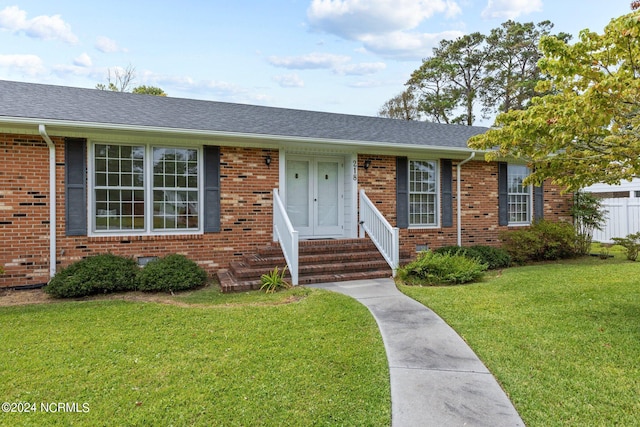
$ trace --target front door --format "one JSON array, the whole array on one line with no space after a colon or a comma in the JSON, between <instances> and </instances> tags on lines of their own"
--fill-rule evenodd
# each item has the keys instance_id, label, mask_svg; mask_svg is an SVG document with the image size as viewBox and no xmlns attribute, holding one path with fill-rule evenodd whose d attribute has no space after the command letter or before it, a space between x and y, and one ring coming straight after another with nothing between
<instances>
[{"instance_id":1,"label":"front door","mask_svg":"<svg viewBox=\"0 0 640 427\"><path fill-rule=\"evenodd\" d=\"M316 157L288 156L286 163L286 206L287 212L295 229L299 232L299 236L304 238L323 237L338 237L343 234L344 208L344 180L343 159L331 157Z\"/></svg>"}]
</instances>

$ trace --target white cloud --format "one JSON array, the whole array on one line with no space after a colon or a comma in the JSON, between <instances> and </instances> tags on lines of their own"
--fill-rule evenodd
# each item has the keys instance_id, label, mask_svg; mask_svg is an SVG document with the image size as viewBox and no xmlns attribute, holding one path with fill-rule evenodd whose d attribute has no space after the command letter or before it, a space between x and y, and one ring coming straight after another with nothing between
<instances>
[{"instance_id":1,"label":"white cloud","mask_svg":"<svg viewBox=\"0 0 640 427\"><path fill-rule=\"evenodd\" d=\"M325 69L330 70L337 74L350 75L360 75L373 74L386 68L386 64L381 62L365 63L352 63L352 58L345 55L339 55L324 53L311 53L306 55L285 57L271 56L267 59L270 64L277 67L300 70L321 69Z\"/></svg>"},{"instance_id":2,"label":"white cloud","mask_svg":"<svg viewBox=\"0 0 640 427\"><path fill-rule=\"evenodd\" d=\"M42 15L28 20L26 11L22 10L17 6L9 6L0 11L0 29L8 30L14 33L23 33L30 37L46 40L59 40L67 43L74 44L78 42L77 36L71 31L71 27L58 15L48 16Z\"/></svg>"},{"instance_id":3,"label":"white cloud","mask_svg":"<svg viewBox=\"0 0 640 427\"><path fill-rule=\"evenodd\" d=\"M294 73L295 74L288 74L284 75L274 76L273 79L275 81L282 87L288 88L297 87L304 87L304 82L298 75Z\"/></svg>"},{"instance_id":4,"label":"white cloud","mask_svg":"<svg viewBox=\"0 0 640 427\"><path fill-rule=\"evenodd\" d=\"M515 19L522 15L542 11L543 7L542 0L488 0L486 8L482 11L481 16L486 19Z\"/></svg>"},{"instance_id":5,"label":"white cloud","mask_svg":"<svg viewBox=\"0 0 640 427\"><path fill-rule=\"evenodd\" d=\"M321 53L311 53L306 55L285 57L271 56L267 59L270 64L279 67L291 69L334 69L340 65L348 63L351 59L350 56Z\"/></svg>"},{"instance_id":6,"label":"white cloud","mask_svg":"<svg viewBox=\"0 0 640 427\"><path fill-rule=\"evenodd\" d=\"M411 33L401 31L380 35L367 35L363 36L361 41L367 50L383 56L399 59L420 59L432 55L432 49L437 46L440 41L444 39L452 40L462 36L465 33L458 31L448 31L440 33Z\"/></svg>"},{"instance_id":7,"label":"white cloud","mask_svg":"<svg viewBox=\"0 0 640 427\"><path fill-rule=\"evenodd\" d=\"M42 59L35 55L0 55L0 67L4 68L24 74L32 76L41 74L45 72L45 70Z\"/></svg>"},{"instance_id":8,"label":"white cloud","mask_svg":"<svg viewBox=\"0 0 640 427\"><path fill-rule=\"evenodd\" d=\"M86 53L82 53L81 55L74 59L73 64L77 66L86 67L91 67L93 63L91 57Z\"/></svg>"},{"instance_id":9,"label":"white cloud","mask_svg":"<svg viewBox=\"0 0 640 427\"><path fill-rule=\"evenodd\" d=\"M360 76L374 74L385 69L386 68L386 64L382 62L374 62L372 63L363 63L349 64L342 66L336 67L335 71L339 74L352 75L356 75Z\"/></svg>"},{"instance_id":10,"label":"white cloud","mask_svg":"<svg viewBox=\"0 0 640 427\"><path fill-rule=\"evenodd\" d=\"M358 40L363 34L375 34L414 29L424 20L429 18L436 14L443 14L449 18L461 13L460 7L453 0L370 0L366 1L358 0L313 0L307 12L308 19L313 27L345 38Z\"/></svg>"},{"instance_id":11,"label":"white cloud","mask_svg":"<svg viewBox=\"0 0 640 427\"><path fill-rule=\"evenodd\" d=\"M104 53L127 52L127 49L120 47L117 42L105 36L101 36L97 38L95 45L96 49Z\"/></svg>"},{"instance_id":12,"label":"white cloud","mask_svg":"<svg viewBox=\"0 0 640 427\"><path fill-rule=\"evenodd\" d=\"M460 36L461 32L425 33L418 32L414 30L426 20L436 15L442 15L446 18L452 18L463 12L457 2L450 0L313 0L307 11L308 20L314 29L330 33L349 40L361 41L367 50L384 56L400 59L420 59L431 53L431 49L436 46L438 41L451 36Z\"/></svg>"}]
</instances>

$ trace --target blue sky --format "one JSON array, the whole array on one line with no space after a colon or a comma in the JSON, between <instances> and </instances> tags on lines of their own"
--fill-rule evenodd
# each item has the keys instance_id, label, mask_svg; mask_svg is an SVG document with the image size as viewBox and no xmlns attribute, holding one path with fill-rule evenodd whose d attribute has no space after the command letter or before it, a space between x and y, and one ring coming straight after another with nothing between
<instances>
[{"instance_id":1,"label":"blue sky","mask_svg":"<svg viewBox=\"0 0 640 427\"><path fill-rule=\"evenodd\" d=\"M185 0L179 1L113 0L106 2L67 0L45 1L0 1L0 79L92 88L98 83L106 83L109 69L131 66L137 71L134 86L145 84L160 87L171 96L363 115L375 115L383 103L402 91L410 74L441 40L476 31L486 33L508 19L525 22L549 20L555 24L554 32L568 32L575 36L585 27L600 33L611 19L630 12L630 0L402 0Z\"/></svg>"}]
</instances>

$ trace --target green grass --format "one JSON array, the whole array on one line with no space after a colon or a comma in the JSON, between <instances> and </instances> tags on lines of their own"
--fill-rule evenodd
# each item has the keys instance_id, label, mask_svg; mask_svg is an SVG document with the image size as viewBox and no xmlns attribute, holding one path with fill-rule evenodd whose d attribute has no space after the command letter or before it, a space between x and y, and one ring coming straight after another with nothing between
<instances>
[{"instance_id":1,"label":"green grass","mask_svg":"<svg viewBox=\"0 0 640 427\"><path fill-rule=\"evenodd\" d=\"M180 305L114 300L71 302L0 308L0 341L3 347L0 362L0 402L36 402L38 413L0 413L0 425L78 425L82 426L215 425L238 426L323 425L390 425L389 375L384 348L375 322L365 307L348 297L323 291L300 288L271 295L254 292L225 296L212 287L172 298ZM42 413L39 404L51 402L88 403L87 413Z\"/></svg>"},{"instance_id":2,"label":"green grass","mask_svg":"<svg viewBox=\"0 0 640 427\"><path fill-rule=\"evenodd\" d=\"M402 291L431 308L448 322L471 346L503 385L527 426L583 426L640 425L640 263L623 261L624 255L613 249L614 259L603 260L593 256L577 260L507 269L480 284L452 287L401 287Z\"/></svg>"}]
</instances>

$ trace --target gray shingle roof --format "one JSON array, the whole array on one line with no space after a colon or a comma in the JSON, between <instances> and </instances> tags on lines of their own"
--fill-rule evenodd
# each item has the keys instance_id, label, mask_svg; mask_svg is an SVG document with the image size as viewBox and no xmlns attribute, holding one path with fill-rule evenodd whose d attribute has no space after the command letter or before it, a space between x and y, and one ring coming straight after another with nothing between
<instances>
[{"instance_id":1,"label":"gray shingle roof","mask_svg":"<svg viewBox=\"0 0 640 427\"><path fill-rule=\"evenodd\" d=\"M248 134L327 140L351 141L456 148L467 148L467 140L474 135L485 132L487 128L408 121L382 118L309 111L168 97L162 97L60 86L4 81L0 80L0 119L56 120L108 126L113 125L174 129L183 131Z\"/></svg>"}]
</instances>

